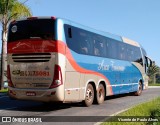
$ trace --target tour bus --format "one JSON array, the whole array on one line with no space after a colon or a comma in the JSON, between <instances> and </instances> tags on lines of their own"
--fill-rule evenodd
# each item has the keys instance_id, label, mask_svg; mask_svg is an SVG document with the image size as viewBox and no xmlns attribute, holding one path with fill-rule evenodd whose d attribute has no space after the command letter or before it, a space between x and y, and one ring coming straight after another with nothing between
<instances>
[{"instance_id":1,"label":"tour bus","mask_svg":"<svg viewBox=\"0 0 160 125\"><path fill-rule=\"evenodd\" d=\"M7 69L9 89L9 97L20 100L31 100L45 102L61 102L65 103L70 102L83 102L86 106L90 106L93 102L99 104L103 103L106 96L127 93L132 93L139 96L142 92L142 90L147 88L148 84L148 80L147 71L148 67L152 65L152 61L147 57L146 52L140 44L127 38L96 30L65 19L54 17L29 17L29 18L21 20L12 21L9 26L8 35L8 43L7 47L8 55L8 62Z\"/></svg>"}]
</instances>

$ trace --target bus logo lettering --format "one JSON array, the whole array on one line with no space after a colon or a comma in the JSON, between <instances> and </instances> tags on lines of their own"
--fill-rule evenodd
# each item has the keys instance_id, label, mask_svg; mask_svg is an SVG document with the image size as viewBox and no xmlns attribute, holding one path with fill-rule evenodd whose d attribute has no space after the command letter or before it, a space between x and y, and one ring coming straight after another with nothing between
<instances>
[{"instance_id":1,"label":"bus logo lettering","mask_svg":"<svg viewBox=\"0 0 160 125\"><path fill-rule=\"evenodd\" d=\"M109 70L109 65L104 64L104 60L102 60L101 64L100 62L98 66L98 70L100 70L104 71Z\"/></svg>"},{"instance_id":2,"label":"bus logo lettering","mask_svg":"<svg viewBox=\"0 0 160 125\"><path fill-rule=\"evenodd\" d=\"M15 75L19 75L20 74L20 70L15 70L11 72L13 73L11 74Z\"/></svg>"},{"instance_id":3,"label":"bus logo lettering","mask_svg":"<svg viewBox=\"0 0 160 125\"><path fill-rule=\"evenodd\" d=\"M48 71L25 71L16 70L12 71L13 76L14 75L25 76L50 76L50 72Z\"/></svg>"}]
</instances>

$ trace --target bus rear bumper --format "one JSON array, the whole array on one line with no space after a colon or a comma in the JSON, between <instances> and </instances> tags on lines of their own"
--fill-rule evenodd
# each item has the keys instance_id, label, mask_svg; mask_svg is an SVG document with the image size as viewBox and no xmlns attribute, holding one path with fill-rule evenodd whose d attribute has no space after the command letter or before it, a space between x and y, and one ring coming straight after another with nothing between
<instances>
[{"instance_id":1,"label":"bus rear bumper","mask_svg":"<svg viewBox=\"0 0 160 125\"><path fill-rule=\"evenodd\" d=\"M38 88L38 90L32 89L17 89L9 87L9 91L8 92L10 97L14 99L21 100L30 100L44 102L63 102L64 100L64 96L63 91L60 90L63 88L58 87L60 88L48 89L43 89L39 90Z\"/></svg>"}]
</instances>

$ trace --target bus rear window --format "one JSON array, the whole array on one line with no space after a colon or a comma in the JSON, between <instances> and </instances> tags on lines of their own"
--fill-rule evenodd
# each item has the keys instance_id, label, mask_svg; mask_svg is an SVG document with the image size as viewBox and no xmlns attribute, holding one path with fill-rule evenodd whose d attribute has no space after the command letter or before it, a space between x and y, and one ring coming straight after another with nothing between
<instances>
[{"instance_id":1,"label":"bus rear window","mask_svg":"<svg viewBox=\"0 0 160 125\"><path fill-rule=\"evenodd\" d=\"M8 42L17 41L17 40L30 39L37 38L50 40L54 39L54 20L52 19L34 19L32 20L28 20L18 21L14 23L11 23L9 27Z\"/></svg>"}]
</instances>

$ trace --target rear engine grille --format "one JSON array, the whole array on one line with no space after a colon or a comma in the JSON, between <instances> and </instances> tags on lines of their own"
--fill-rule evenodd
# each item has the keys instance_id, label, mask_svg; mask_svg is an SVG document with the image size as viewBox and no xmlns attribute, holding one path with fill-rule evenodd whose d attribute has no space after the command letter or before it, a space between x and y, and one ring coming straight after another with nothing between
<instances>
[{"instance_id":1,"label":"rear engine grille","mask_svg":"<svg viewBox=\"0 0 160 125\"><path fill-rule=\"evenodd\" d=\"M27 54L12 54L12 58L14 62L23 62L27 63L40 62L48 62L50 60L51 56L51 54L49 53L31 53Z\"/></svg>"}]
</instances>

